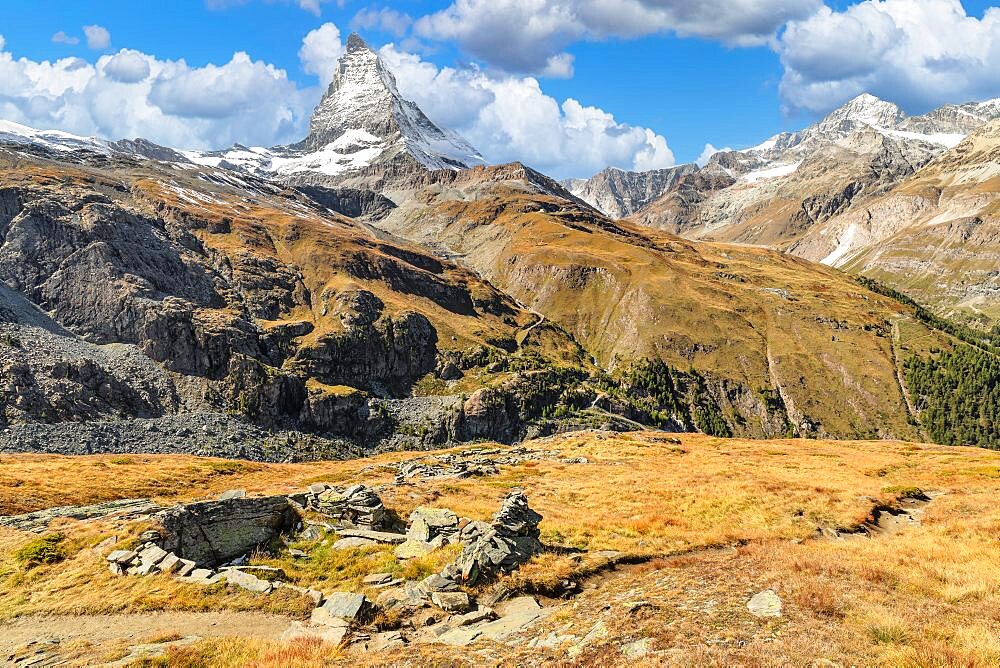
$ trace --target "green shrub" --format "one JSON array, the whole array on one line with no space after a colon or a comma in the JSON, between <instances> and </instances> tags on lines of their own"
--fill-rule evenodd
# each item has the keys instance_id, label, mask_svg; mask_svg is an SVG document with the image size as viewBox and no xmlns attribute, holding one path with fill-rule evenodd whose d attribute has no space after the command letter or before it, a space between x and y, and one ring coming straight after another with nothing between
<instances>
[{"instance_id":1,"label":"green shrub","mask_svg":"<svg viewBox=\"0 0 1000 668\"><path fill-rule=\"evenodd\" d=\"M14 553L15 560L26 568L33 568L40 565L59 563L68 556L64 543L65 537L63 533L53 533L35 539L25 544Z\"/></svg>"}]
</instances>

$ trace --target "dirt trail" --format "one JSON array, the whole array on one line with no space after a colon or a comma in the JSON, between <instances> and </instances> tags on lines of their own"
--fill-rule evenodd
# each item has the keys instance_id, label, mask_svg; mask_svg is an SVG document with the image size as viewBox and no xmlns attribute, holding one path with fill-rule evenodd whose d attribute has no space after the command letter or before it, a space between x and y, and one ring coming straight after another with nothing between
<instances>
[{"instance_id":1,"label":"dirt trail","mask_svg":"<svg viewBox=\"0 0 1000 668\"><path fill-rule=\"evenodd\" d=\"M236 636L251 636L268 639L278 638L290 625L292 620L288 617L258 613L224 611L203 613L167 611L158 613L111 615L80 615L30 616L3 623L3 631L0 635L0 659L30 641L45 638L58 638L64 643L73 640L84 640L96 645L124 640L129 645L146 642L153 636L174 633L184 636L217 637Z\"/></svg>"}]
</instances>

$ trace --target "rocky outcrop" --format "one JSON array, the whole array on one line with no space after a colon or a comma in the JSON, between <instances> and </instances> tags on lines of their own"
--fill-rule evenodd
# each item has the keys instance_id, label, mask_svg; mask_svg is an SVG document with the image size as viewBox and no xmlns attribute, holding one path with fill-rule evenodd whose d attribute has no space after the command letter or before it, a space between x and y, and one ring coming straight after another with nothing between
<instances>
[{"instance_id":1,"label":"rocky outcrop","mask_svg":"<svg viewBox=\"0 0 1000 668\"><path fill-rule=\"evenodd\" d=\"M635 213L673 187L683 178L696 172L699 168L694 164L687 164L672 168L642 172L627 171L615 168L609 168L586 180L577 179L563 182L564 186L573 194L613 219L625 218Z\"/></svg>"},{"instance_id":2,"label":"rocky outcrop","mask_svg":"<svg viewBox=\"0 0 1000 668\"><path fill-rule=\"evenodd\" d=\"M212 568L247 554L277 538L282 532L291 530L297 521L297 515L285 496L258 498L238 498L189 504L166 511L158 518L163 530L159 546L181 558L190 560L201 567Z\"/></svg>"},{"instance_id":3,"label":"rocky outcrop","mask_svg":"<svg viewBox=\"0 0 1000 668\"><path fill-rule=\"evenodd\" d=\"M371 220L378 220L384 217L396 207L395 203L380 193L365 189L342 187L327 187L312 185L301 185L296 188L321 205L343 215L353 218L363 218Z\"/></svg>"}]
</instances>

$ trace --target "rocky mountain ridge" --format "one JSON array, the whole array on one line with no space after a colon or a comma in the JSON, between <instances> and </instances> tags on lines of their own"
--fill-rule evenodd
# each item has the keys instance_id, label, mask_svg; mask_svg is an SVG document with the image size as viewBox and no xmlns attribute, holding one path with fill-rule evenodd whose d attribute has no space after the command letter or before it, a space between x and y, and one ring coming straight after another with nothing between
<instances>
[{"instance_id":1,"label":"rocky mountain ridge","mask_svg":"<svg viewBox=\"0 0 1000 668\"><path fill-rule=\"evenodd\" d=\"M700 170L688 165L645 173L607 170L590 179L567 182L572 192L613 218L635 215L644 223L703 235L702 227L712 230L733 224L734 215L717 211L702 213L695 207L680 211L675 220L661 215L665 203L653 203L658 199L676 199L685 186L700 190L703 199L716 198L727 201L717 209L739 208L745 192L729 204L724 191L731 186L744 190L762 187L766 192L760 197L750 197L755 203L773 195L769 182L792 178L803 164L807 164L839 147L852 154L877 154L885 145L906 157L906 165L900 165L891 172L896 179L905 176L935 156L956 145L971 131L992 119L1000 118L1000 99L957 105L946 105L921 116L908 116L897 106L868 94L863 94L846 103L813 125L801 131L780 133L749 149L716 153ZM650 183L657 187L664 173L682 169L681 178L663 182L666 186L650 198ZM616 173L613 182L609 178L609 173ZM726 232L712 238L725 238Z\"/></svg>"}]
</instances>

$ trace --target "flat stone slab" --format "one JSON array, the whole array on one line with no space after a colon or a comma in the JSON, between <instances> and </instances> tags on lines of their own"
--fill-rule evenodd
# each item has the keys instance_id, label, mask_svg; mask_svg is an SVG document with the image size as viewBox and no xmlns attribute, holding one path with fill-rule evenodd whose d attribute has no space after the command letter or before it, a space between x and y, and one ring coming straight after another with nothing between
<instances>
[{"instance_id":1,"label":"flat stone slab","mask_svg":"<svg viewBox=\"0 0 1000 668\"><path fill-rule=\"evenodd\" d=\"M435 546L427 542L412 540L406 540L405 542L397 546L395 550L395 556L402 560L416 558L424 556L434 551Z\"/></svg>"},{"instance_id":2,"label":"flat stone slab","mask_svg":"<svg viewBox=\"0 0 1000 668\"><path fill-rule=\"evenodd\" d=\"M513 614L501 617L494 621L477 626L481 632L481 636L493 640L502 640L522 630L527 628L548 613L540 609L536 611Z\"/></svg>"},{"instance_id":3,"label":"flat stone slab","mask_svg":"<svg viewBox=\"0 0 1000 668\"><path fill-rule=\"evenodd\" d=\"M338 529L337 534L343 538L361 538L379 543L392 544L399 544L404 543L407 539L406 535L386 532L372 531L360 529Z\"/></svg>"},{"instance_id":4,"label":"flat stone slab","mask_svg":"<svg viewBox=\"0 0 1000 668\"><path fill-rule=\"evenodd\" d=\"M14 516L0 516L0 526L8 526L20 530L31 531L45 528L53 520L57 518L68 518L80 520L85 520L106 517L114 515L136 515L149 514L160 509L159 505L148 499L125 499L84 506L69 506L57 507Z\"/></svg>"},{"instance_id":5,"label":"flat stone slab","mask_svg":"<svg viewBox=\"0 0 1000 668\"><path fill-rule=\"evenodd\" d=\"M452 629L437 638L437 642L454 646L465 646L481 638L497 641L502 641L510 636L527 628L546 615L547 611L539 610L538 611L509 615L491 622L486 622Z\"/></svg>"},{"instance_id":6,"label":"flat stone slab","mask_svg":"<svg viewBox=\"0 0 1000 668\"><path fill-rule=\"evenodd\" d=\"M780 617L782 613L782 603L780 599L774 591L769 589L757 593L747 602L747 608L751 615L760 618L769 618Z\"/></svg>"},{"instance_id":7,"label":"flat stone slab","mask_svg":"<svg viewBox=\"0 0 1000 668\"><path fill-rule=\"evenodd\" d=\"M347 537L345 538L341 538L332 545L333 549L339 550L354 549L368 547L379 544L377 542L365 538L353 537Z\"/></svg>"},{"instance_id":8,"label":"flat stone slab","mask_svg":"<svg viewBox=\"0 0 1000 668\"><path fill-rule=\"evenodd\" d=\"M133 561L137 556L136 552L131 550L115 550L106 557L107 561L119 564L127 564Z\"/></svg>"},{"instance_id":9,"label":"flat stone slab","mask_svg":"<svg viewBox=\"0 0 1000 668\"><path fill-rule=\"evenodd\" d=\"M536 612L542 609L535 598L530 596L522 596L500 603L495 606L496 613L499 617L503 617L511 615Z\"/></svg>"},{"instance_id":10,"label":"flat stone slab","mask_svg":"<svg viewBox=\"0 0 1000 668\"><path fill-rule=\"evenodd\" d=\"M451 592L441 591L433 593L431 597L434 604L446 612L453 613L463 613L469 610L471 603L469 596L464 592Z\"/></svg>"},{"instance_id":11,"label":"flat stone slab","mask_svg":"<svg viewBox=\"0 0 1000 668\"><path fill-rule=\"evenodd\" d=\"M235 569L225 569L221 574L225 576L227 583L234 585L255 593L269 593L273 588L272 584L266 580L262 580L254 575Z\"/></svg>"},{"instance_id":12,"label":"flat stone slab","mask_svg":"<svg viewBox=\"0 0 1000 668\"><path fill-rule=\"evenodd\" d=\"M339 646L344 642L350 631L348 626L312 626L304 624L300 622L293 622L287 630L281 635L281 640L288 641L303 638L315 638L332 645Z\"/></svg>"},{"instance_id":13,"label":"flat stone slab","mask_svg":"<svg viewBox=\"0 0 1000 668\"><path fill-rule=\"evenodd\" d=\"M385 584L393 580L393 577L391 573L378 573L369 575L363 578L362 582L367 585L378 585Z\"/></svg>"},{"instance_id":14,"label":"flat stone slab","mask_svg":"<svg viewBox=\"0 0 1000 668\"><path fill-rule=\"evenodd\" d=\"M439 574L433 574L421 581L421 586L427 593L442 592L451 592L458 591L460 587L457 582L448 578L444 577Z\"/></svg>"}]
</instances>

